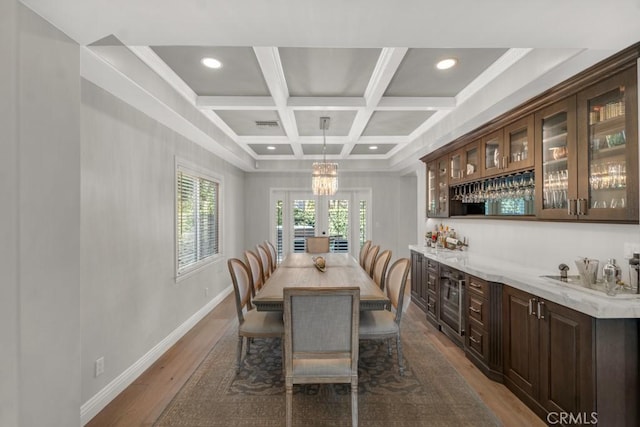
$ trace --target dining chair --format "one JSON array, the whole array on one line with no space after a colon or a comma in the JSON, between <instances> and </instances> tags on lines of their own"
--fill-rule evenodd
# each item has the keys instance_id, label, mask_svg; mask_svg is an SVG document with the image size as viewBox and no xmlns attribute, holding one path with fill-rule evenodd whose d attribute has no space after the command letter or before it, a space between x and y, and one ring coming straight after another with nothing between
<instances>
[{"instance_id":1,"label":"dining chair","mask_svg":"<svg viewBox=\"0 0 640 427\"><path fill-rule=\"evenodd\" d=\"M286 426L291 427L293 411L293 384L347 383L351 384L351 402L352 426L358 426L358 350L359 300L360 292L358 287L312 288L291 287L284 289L285 356Z\"/></svg>"},{"instance_id":2,"label":"dining chair","mask_svg":"<svg viewBox=\"0 0 640 427\"><path fill-rule=\"evenodd\" d=\"M282 312L272 311L260 312L253 308L251 302L251 298L252 280L249 268L239 259L235 258L228 259L228 267L232 280L234 289L238 321L238 339L236 361L236 373L238 373L241 365L243 341L246 341L246 352L249 353L250 349L250 339L255 338L282 338L284 333L284 325L282 317Z\"/></svg>"},{"instance_id":3,"label":"dining chair","mask_svg":"<svg viewBox=\"0 0 640 427\"><path fill-rule=\"evenodd\" d=\"M360 329L359 336L361 340L387 340L388 354L391 355L391 339L395 337L396 341L398 363L400 375L404 375L405 368L402 353L402 348L400 334L400 327L403 310L404 298L405 291L410 269L410 260L406 258L401 258L393 263L388 272L385 285L387 297L390 299L391 305L388 310L366 311L361 312L360 319Z\"/></svg>"},{"instance_id":4,"label":"dining chair","mask_svg":"<svg viewBox=\"0 0 640 427\"><path fill-rule=\"evenodd\" d=\"M270 241L266 240L265 239L264 244L267 248L268 249L271 256L271 272L273 273L277 267L278 262L277 257L277 252L275 247Z\"/></svg>"},{"instance_id":5,"label":"dining chair","mask_svg":"<svg viewBox=\"0 0 640 427\"><path fill-rule=\"evenodd\" d=\"M373 271L375 264L376 258L378 254L380 247L379 245L374 245L368 250L363 268L371 278L373 275Z\"/></svg>"},{"instance_id":6,"label":"dining chair","mask_svg":"<svg viewBox=\"0 0 640 427\"><path fill-rule=\"evenodd\" d=\"M318 236L320 237L306 237L306 252L314 254L317 253L329 253L330 249L329 237Z\"/></svg>"},{"instance_id":7,"label":"dining chair","mask_svg":"<svg viewBox=\"0 0 640 427\"><path fill-rule=\"evenodd\" d=\"M375 283L383 290L385 285L384 281L386 272L392 255L392 250L385 250L378 255L374 264L373 272L372 277Z\"/></svg>"},{"instance_id":8,"label":"dining chair","mask_svg":"<svg viewBox=\"0 0 640 427\"><path fill-rule=\"evenodd\" d=\"M370 248L372 244L372 240L366 240L361 248L361 250L359 256L359 262L362 268L364 265L367 253Z\"/></svg>"},{"instance_id":9,"label":"dining chair","mask_svg":"<svg viewBox=\"0 0 640 427\"><path fill-rule=\"evenodd\" d=\"M248 250L244 251L245 263L249 268L251 273L252 279L252 296L255 296L256 292L262 288L264 283L263 279L264 275L263 274L262 263L260 258L255 252Z\"/></svg>"},{"instance_id":10,"label":"dining chair","mask_svg":"<svg viewBox=\"0 0 640 427\"><path fill-rule=\"evenodd\" d=\"M271 257L268 249L259 243L256 247L256 250L260 258L262 266L263 276L263 285L266 284L267 279L271 276Z\"/></svg>"}]
</instances>

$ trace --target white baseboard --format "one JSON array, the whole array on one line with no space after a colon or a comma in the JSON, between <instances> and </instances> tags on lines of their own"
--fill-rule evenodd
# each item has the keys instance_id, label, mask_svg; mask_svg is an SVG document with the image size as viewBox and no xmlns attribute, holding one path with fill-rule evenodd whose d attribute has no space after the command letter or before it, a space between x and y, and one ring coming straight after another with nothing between
<instances>
[{"instance_id":1,"label":"white baseboard","mask_svg":"<svg viewBox=\"0 0 640 427\"><path fill-rule=\"evenodd\" d=\"M229 286L172 332L142 357L81 406L80 413L82 427L86 424L127 387L157 360L173 345L233 291L233 287Z\"/></svg>"}]
</instances>

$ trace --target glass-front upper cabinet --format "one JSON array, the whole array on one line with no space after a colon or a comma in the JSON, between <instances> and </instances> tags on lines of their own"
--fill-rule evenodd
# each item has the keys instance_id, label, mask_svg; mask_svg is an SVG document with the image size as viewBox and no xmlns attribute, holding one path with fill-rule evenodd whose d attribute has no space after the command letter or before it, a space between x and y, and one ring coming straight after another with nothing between
<instances>
[{"instance_id":1,"label":"glass-front upper cabinet","mask_svg":"<svg viewBox=\"0 0 640 427\"><path fill-rule=\"evenodd\" d=\"M480 145L481 145L481 139L468 144L462 149L464 162L463 167L465 180L476 180L481 178L482 174L482 170L481 165L482 165Z\"/></svg>"},{"instance_id":2,"label":"glass-front upper cabinet","mask_svg":"<svg viewBox=\"0 0 640 427\"><path fill-rule=\"evenodd\" d=\"M501 173L506 166L506 160L503 148L503 128L482 138L483 162L483 176L492 176Z\"/></svg>"},{"instance_id":3,"label":"glass-front upper cabinet","mask_svg":"<svg viewBox=\"0 0 640 427\"><path fill-rule=\"evenodd\" d=\"M546 107L535 114L535 137L536 141L535 162L537 169L535 176L535 188L536 214L538 218L575 219L575 213L570 211L569 206L577 197L577 172L575 95Z\"/></svg>"},{"instance_id":4,"label":"glass-front upper cabinet","mask_svg":"<svg viewBox=\"0 0 640 427\"><path fill-rule=\"evenodd\" d=\"M427 164L426 168L427 176L427 216L431 218L440 218L449 216L449 186L448 182L449 170L449 164L450 157L446 155Z\"/></svg>"},{"instance_id":5,"label":"glass-front upper cabinet","mask_svg":"<svg viewBox=\"0 0 640 427\"><path fill-rule=\"evenodd\" d=\"M578 214L590 220L603 220L638 221L638 136L637 91L635 67L578 93L578 141L581 147L578 153L579 172L578 189Z\"/></svg>"},{"instance_id":6,"label":"glass-front upper cabinet","mask_svg":"<svg viewBox=\"0 0 640 427\"><path fill-rule=\"evenodd\" d=\"M504 132L504 155L506 162L506 171L514 171L523 169L532 168L534 164L534 115L529 115L505 127Z\"/></svg>"},{"instance_id":7,"label":"glass-front upper cabinet","mask_svg":"<svg viewBox=\"0 0 640 427\"><path fill-rule=\"evenodd\" d=\"M464 179L464 169L463 171L464 155L463 150L457 150L449 156L450 161L449 174L449 182L452 184L458 183Z\"/></svg>"}]
</instances>

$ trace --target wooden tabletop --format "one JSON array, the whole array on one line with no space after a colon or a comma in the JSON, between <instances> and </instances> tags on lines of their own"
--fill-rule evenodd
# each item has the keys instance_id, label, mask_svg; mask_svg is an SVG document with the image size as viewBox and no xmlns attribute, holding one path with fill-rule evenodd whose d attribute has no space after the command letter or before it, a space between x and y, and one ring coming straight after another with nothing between
<instances>
[{"instance_id":1,"label":"wooden tabletop","mask_svg":"<svg viewBox=\"0 0 640 427\"><path fill-rule=\"evenodd\" d=\"M358 262L350 255L334 253L320 254L294 253L288 256L274 272L252 301L259 311L278 311L283 310L283 288L288 287L323 287L358 286L360 290L360 310L380 310L385 308L390 302L386 295L360 266ZM326 268L324 272L317 269L313 263L313 257L321 256L325 258Z\"/></svg>"}]
</instances>

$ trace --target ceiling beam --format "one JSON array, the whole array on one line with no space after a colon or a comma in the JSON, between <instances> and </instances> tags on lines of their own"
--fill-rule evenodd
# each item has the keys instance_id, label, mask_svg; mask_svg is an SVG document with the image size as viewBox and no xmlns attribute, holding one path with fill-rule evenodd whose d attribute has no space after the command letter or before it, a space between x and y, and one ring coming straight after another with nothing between
<instances>
[{"instance_id":1,"label":"ceiling beam","mask_svg":"<svg viewBox=\"0 0 640 427\"><path fill-rule=\"evenodd\" d=\"M390 82L409 48L384 48L381 52L374 70L370 79L364 95L366 107L358 111L354 120L349 135L349 139L353 142L345 145L342 152L343 157L348 155L351 151L354 145L353 141L357 141L362 134L371 116L377 107Z\"/></svg>"},{"instance_id":2,"label":"ceiling beam","mask_svg":"<svg viewBox=\"0 0 640 427\"><path fill-rule=\"evenodd\" d=\"M253 49L272 97L279 113L283 129L291 141L296 141L299 136L295 116L292 110L287 107L289 97L289 93L279 52L278 47L254 47ZM295 158L301 158L303 154L299 144L291 143Z\"/></svg>"},{"instance_id":3,"label":"ceiling beam","mask_svg":"<svg viewBox=\"0 0 640 427\"><path fill-rule=\"evenodd\" d=\"M351 110L364 108L366 105L365 98L361 97L290 97L288 101L289 108L296 110L329 110L333 111L342 110Z\"/></svg>"},{"instance_id":4,"label":"ceiling beam","mask_svg":"<svg viewBox=\"0 0 640 427\"><path fill-rule=\"evenodd\" d=\"M273 98L270 96L198 96L196 99L196 106L205 109L232 110L276 110L276 105Z\"/></svg>"},{"instance_id":5,"label":"ceiling beam","mask_svg":"<svg viewBox=\"0 0 640 427\"><path fill-rule=\"evenodd\" d=\"M454 109L456 105L456 101L455 97L382 97L375 109L379 111L426 111L449 110Z\"/></svg>"}]
</instances>

